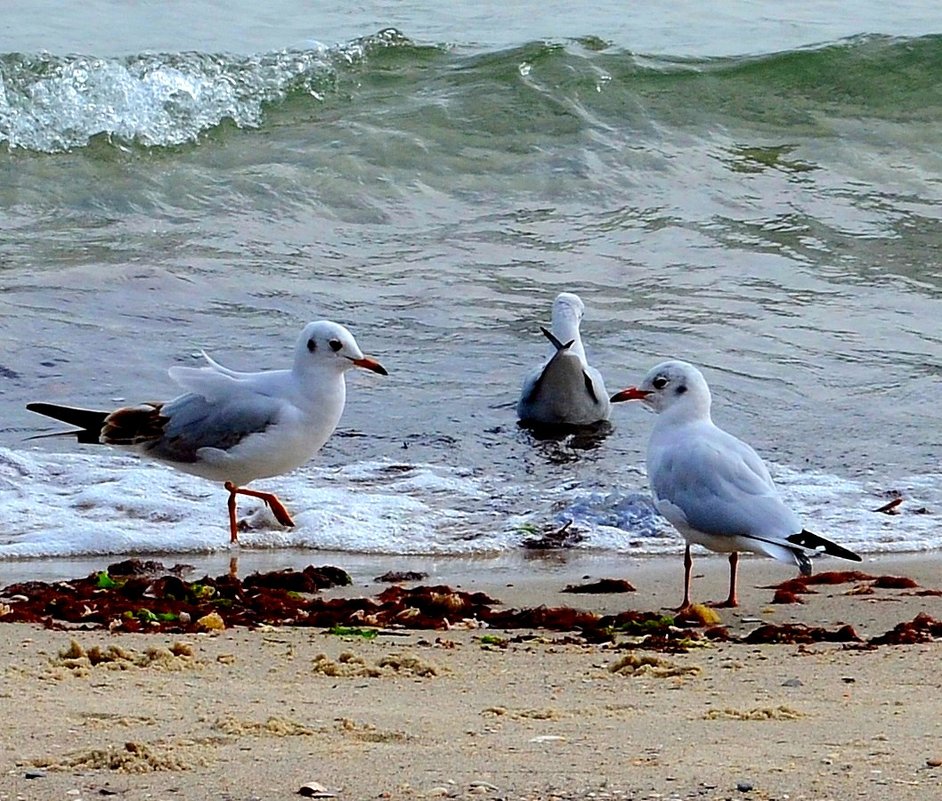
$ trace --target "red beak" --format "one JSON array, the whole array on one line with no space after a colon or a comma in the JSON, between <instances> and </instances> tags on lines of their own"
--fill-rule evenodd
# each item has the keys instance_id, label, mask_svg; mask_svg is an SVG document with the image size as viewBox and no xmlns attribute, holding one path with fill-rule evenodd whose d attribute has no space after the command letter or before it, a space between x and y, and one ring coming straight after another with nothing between
<instances>
[{"instance_id":1,"label":"red beak","mask_svg":"<svg viewBox=\"0 0 942 801\"><path fill-rule=\"evenodd\" d=\"M388 375L387 370L378 362L370 358L365 357L358 359L353 359L352 361L355 366L367 369L384 376Z\"/></svg>"},{"instance_id":2,"label":"red beak","mask_svg":"<svg viewBox=\"0 0 942 801\"><path fill-rule=\"evenodd\" d=\"M637 400L644 400L652 391L641 390L636 387L629 387L618 392L611 396L610 401L612 403L624 401Z\"/></svg>"}]
</instances>

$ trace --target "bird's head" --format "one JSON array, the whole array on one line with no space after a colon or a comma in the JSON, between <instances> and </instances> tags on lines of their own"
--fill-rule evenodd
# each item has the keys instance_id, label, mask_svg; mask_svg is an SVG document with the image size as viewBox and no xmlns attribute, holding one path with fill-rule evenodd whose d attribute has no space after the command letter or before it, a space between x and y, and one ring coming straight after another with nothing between
<instances>
[{"instance_id":1,"label":"bird's head","mask_svg":"<svg viewBox=\"0 0 942 801\"><path fill-rule=\"evenodd\" d=\"M674 360L660 363L650 370L639 386L627 388L611 396L611 402L639 400L654 411L660 413L672 408L683 408L696 415L709 415L711 400L710 390L701 372L696 367L686 362Z\"/></svg>"},{"instance_id":2,"label":"bird's head","mask_svg":"<svg viewBox=\"0 0 942 801\"><path fill-rule=\"evenodd\" d=\"M563 292L558 295L554 301L552 313L552 322L554 330L561 325L564 328L574 323L577 329L584 315L584 303L578 295L568 292Z\"/></svg>"},{"instance_id":3,"label":"bird's head","mask_svg":"<svg viewBox=\"0 0 942 801\"><path fill-rule=\"evenodd\" d=\"M352 334L342 325L329 321L310 322L301 333L296 349L295 362L296 369L306 369L313 365L333 368L342 372L354 367L360 367L384 375L388 374L385 368L378 362L371 358L364 356Z\"/></svg>"}]
</instances>

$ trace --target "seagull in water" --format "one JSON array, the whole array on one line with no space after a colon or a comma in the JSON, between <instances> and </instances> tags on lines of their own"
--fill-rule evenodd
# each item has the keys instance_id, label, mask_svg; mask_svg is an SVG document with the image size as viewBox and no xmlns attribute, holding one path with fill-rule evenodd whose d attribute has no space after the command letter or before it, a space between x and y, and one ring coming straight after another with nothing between
<instances>
[{"instance_id":1,"label":"seagull in water","mask_svg":"<svg viewBox=\"0 0 942 801\"><path fill-rule=\"evenodd\" d=\"M558 295L553 303L552 332L541 326L542 332L553 346L547 360L526 377L517 406L517 415L522 423L533 425L591 425L608 419L611 407L602 377L596 369L588 365L579 330L584 311L584 304L578 296L572 293L565 292Z\"/></svg>"},{"instance_id":2,"label":"seagull in water","mask_svg":"<svg viewBox=\"0 0 942 801\"><path fill-rule=\"evenodd\" d=\"M264 500L282 526L294 526L292 518L276 495L242 487L253 480L285 474L308 461L325 443L339 422L345 403L345 372L356 366L387 376L387 371L380 363L364 356L351 333L337 322L320 321L307 324L297 341L292 369L257 372L239 372L223 367L203 352L207 365L201 368L173 366L168 375L187 392L167 402L149 402L105 412L41 402L27 404L27 409L78 427L74 433L79 442L123 446L182 471L223 483L227 492L231 543L237 543L236 494L246 495Z\"/></svg>"},{"instance_id":3,"label":"seagull in water","mask_svg":"<svg viewBox=\"0 0 942 801\"><path fill-rule=\"evenodd\" d=\"M652 368L639 387L630 387L612 395L611 402L640 400L659 415L651 433L646 456L647 470L656 508L686 539L683 610L690 606L691 544L699 544L715 552L729 553L730 581L728 598L716 606L737 607L737 570L740 551L749 551L797 565L803 576L813 571L809 555L820 552L859 562L860 556L805 529L795 514L783 503L763 461L749 445L717 427L710 418L711 393L701 371L684 361L666 361Z\"/></svg>"}]
</instances>

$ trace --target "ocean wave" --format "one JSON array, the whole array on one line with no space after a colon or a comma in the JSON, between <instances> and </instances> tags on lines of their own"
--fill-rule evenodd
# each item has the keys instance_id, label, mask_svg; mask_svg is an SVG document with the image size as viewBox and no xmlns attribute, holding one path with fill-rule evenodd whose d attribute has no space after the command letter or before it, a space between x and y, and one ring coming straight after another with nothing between
<instances>
[{"instance_id":1,"label":"ocean wave","mask_svg":"<svg viewBox=\"0 0 942 801\"><path fill-rule=\"evenodd\" d=\"M555 118L575 120L575 127L641 123L682 124L684 120L743 121L781 126L806 125L823 115L937 122L942 113L942 90L935 78L942 70L942 35L909 38L865 36L768 55L701 59L631 53L593 37L561 42L533 42L494 52L468 53L455 46L419 45L392 28L336 47L314 46L250 56L196 53L147 53L119 58L12 53L0 56L0 139L9 149L53 153L86 147L100 141L115 147L172 147L205 141L210 133L229 127L261 129L280 108L319 106L333 100L343 103L397 103L401 114L445 109L452 124L532 128Z\"/></svg>"},{"instance_id":2,"label":"ocean wave","mask_svg":"<svg viewBox=\"0 0 942 801\"><path fill-rule=\"evenodd\" d=\"M195 52L173 53L147 53L119 58L103 58L81 55L60 56L47 53L28 55L14 53L0 56L0 141L15 149L54 153L84 147L101 138L114 145L165 147L195 142L208 132L230 123L240 128L258 128L263 122L265 108L293 96L305 96L316 102L337 90L338 73L352 68L386 48L411 45L399 32L390 29L337 48L318 46L303 50L286 50L249 57Z\"/></svg>"}]
</instances>

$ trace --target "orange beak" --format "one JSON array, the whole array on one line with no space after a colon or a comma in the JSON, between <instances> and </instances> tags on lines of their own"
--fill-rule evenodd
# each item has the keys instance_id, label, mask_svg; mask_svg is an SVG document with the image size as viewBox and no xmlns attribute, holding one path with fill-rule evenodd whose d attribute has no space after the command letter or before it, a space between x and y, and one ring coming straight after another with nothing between
<instances>
[{"instance_id":1,"label":"orange beak","mask_svg":"<svg viewBox=\"0 0 942 801\"><path fill-rule=\"evenodd\" d=\"M618 392L611 396L610 401L612 403L624 401L637 400L644 400L652 391L641 390L636 387L629 387Z\"/></svg>"},{"instance_id":2,"label":"orange beak","mask_svg":"<svg viewBox=\"0 0 942 801\"><path fill-rule=\"evenodd\" d=\"M354 365L374 372L384 376L388 375L387 370L378 362L370 358L365 357L358 359L353 359L352 361Z\"/></svg>"}]
</instances>

